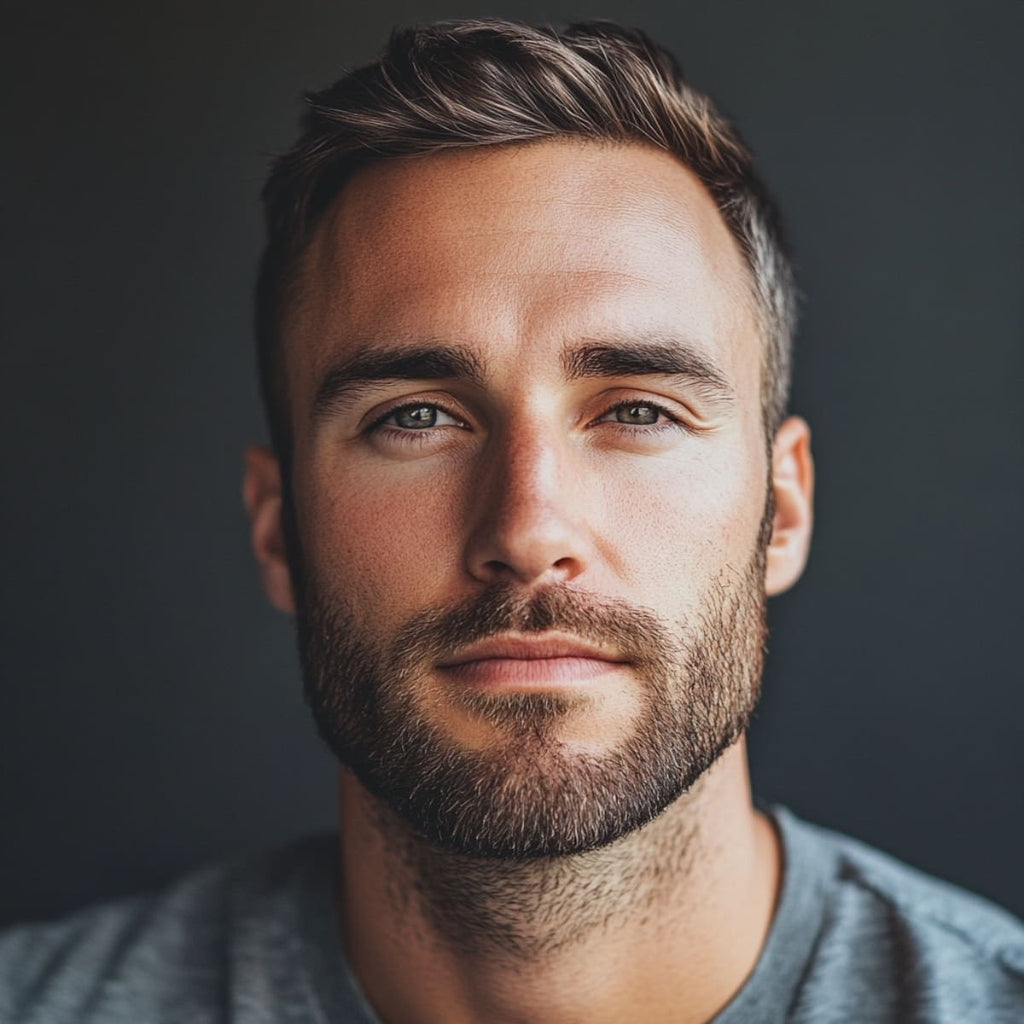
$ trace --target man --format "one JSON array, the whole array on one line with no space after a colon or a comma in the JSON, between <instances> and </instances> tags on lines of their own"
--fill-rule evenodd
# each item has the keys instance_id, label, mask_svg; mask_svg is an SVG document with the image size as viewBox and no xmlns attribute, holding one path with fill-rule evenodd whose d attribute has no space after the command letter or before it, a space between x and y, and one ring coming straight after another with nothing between
<instances>
[{"instance_id":1,"label":"man","mask_svg":"<svg viewBox=\"0 0 1024 1024\"><path fill-rule=\"evenodd\" d=\"M395 34L383 58L313 97L301 141L276 164L265 193L270 234L258 292L259 357L273 446L247 452L244 494L265 591L277 608L295 615L307 693L320 732L339 760L339 836L305 842L256 862L199 872L158 897L95 909L61 923L17 930L0 939L0 1019L5 1021L482 1022L1010 1021L1024 1019L1024 927L999 910L848 840L751 803L743 739L761 681L766 600L798 579L810 544L813 475L807 424L785 414L794 292L776 216L734 131L646 37L602 22L553 33L500 22L464 22Z\"/></svg>"}]
</instances>

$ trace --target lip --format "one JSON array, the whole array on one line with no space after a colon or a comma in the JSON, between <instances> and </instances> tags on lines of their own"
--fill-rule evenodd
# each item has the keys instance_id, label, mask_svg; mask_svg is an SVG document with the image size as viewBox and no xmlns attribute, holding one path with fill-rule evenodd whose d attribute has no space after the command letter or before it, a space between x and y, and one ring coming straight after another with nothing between
<instances>
[{"instance_id":1,"label":"lip","mask_svg":"<svg viewBox=\"0 0 1024 1024\"><path fill-rule=\"evenodd\" d=\"M562 656L550 658L489 658L468 661L446 667L442 670L459 685L498 691L544 690L595 683L613 671L623 667L623 663L600 659Z\"/></svg>"},{"instance_id":2,"label":"lip","mask_svg":"<svg viewBox=\"0 0 1024 1024\"><path fill-rule=\"evenodd\" d=\"M441 662L438 667L460 684L491 690L542 690L595 682L629 661L616 653L574 638L547 635L532 637L495 637L467 647Z\"/></svg>"},{"instance_id":3,"label":"lip","mask_svg":"<svg viewBox=\"0 0 1024 1024\"><path fill-rule=\"evenodd\" d=\"M512 637L492 638L470 646L439 663L440 668L452 668L490 661L511 662L555 662L563 660L567 662L597 662L606 664L625 664L628 660L597 646L569 638L547 636L535 637Z\"/></svg>"}]
</instances>

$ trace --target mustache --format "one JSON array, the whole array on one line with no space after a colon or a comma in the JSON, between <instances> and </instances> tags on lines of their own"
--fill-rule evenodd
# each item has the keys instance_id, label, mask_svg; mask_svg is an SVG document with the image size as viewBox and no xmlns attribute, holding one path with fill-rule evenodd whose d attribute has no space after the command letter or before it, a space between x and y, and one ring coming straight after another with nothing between
<instances>
[{"instance_id":1,"label":"mustache","mask_svg":"<svg viewBox=\"0 0 1024 1024\"><path fill-rule=\"evenodd\" d=\"M641 666L650 666L676 660L682 650L678 637L650 610L624 602L603 600L560 586L547 587L527 595L514 585L498 584L453 606L426 610L413 617L396 634L392 649L401 660L439 660L454 653L460 648L504 633L517 632L526 634L559 631L589 642L615 648L622 657Z\"/></svg>"}]
</instances>

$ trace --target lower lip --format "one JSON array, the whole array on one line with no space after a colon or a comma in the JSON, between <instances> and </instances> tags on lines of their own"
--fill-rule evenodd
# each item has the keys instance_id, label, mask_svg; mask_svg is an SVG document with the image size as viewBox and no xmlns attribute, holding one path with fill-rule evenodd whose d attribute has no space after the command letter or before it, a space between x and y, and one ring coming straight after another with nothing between
<instances>
[{"instance_id":1,"label":"lower lip","mask_svg":"<svg viewBox=\"0 0 1024 1024\"><path fill-rule=\"evenodd\" d=\"M461 683L494 688L539 688L581 683L596 679L619 667L622 663L583 657L557 657L537 659L516 659L504 658L482 659L444 667L444 671Z\"/></svg>"}]
</instances>

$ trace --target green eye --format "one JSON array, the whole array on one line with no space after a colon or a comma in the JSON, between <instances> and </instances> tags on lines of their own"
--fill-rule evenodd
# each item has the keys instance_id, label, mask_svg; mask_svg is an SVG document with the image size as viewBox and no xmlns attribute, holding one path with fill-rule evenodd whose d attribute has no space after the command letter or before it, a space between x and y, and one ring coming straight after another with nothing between
<instances>
[{"instance_id":1,"label":"green eye","mask_svg":"<svg viewBox=\"0 0 1024 1024\"><path fill-rule=\"evenodd\" d=\"M661 411L655 406L647 404L635 403L637 404L625 404L615 408L615 417L617 422L632 425L654 425L657 421Z\"/></svg>"},{"instance_id":2,"label":"green eye","mask_svg":"<svg viewBox=\"0 0 1024 1024\"><path fill-rule=\"evenodd\" d=\"M436 426L438 411L437 406L424 405L422 406L410 406L395 411L392 415L397 426L409 429L426 429Z\"/></svg>"}]
</instances>

